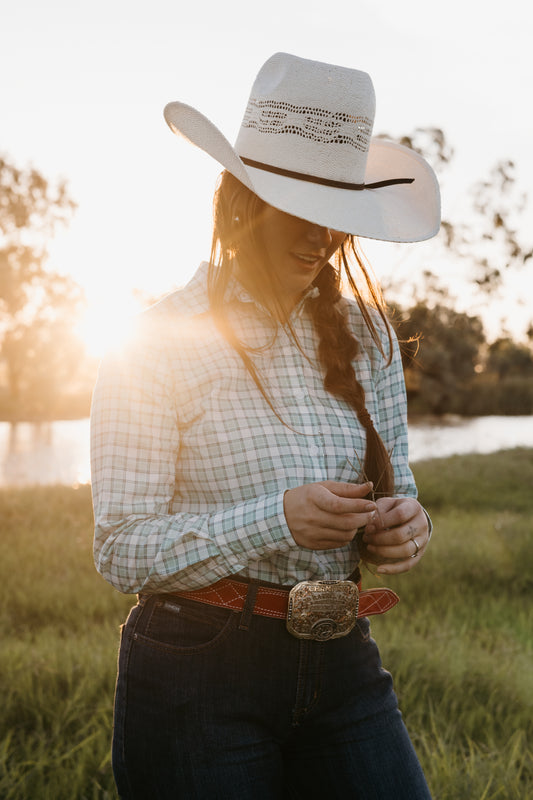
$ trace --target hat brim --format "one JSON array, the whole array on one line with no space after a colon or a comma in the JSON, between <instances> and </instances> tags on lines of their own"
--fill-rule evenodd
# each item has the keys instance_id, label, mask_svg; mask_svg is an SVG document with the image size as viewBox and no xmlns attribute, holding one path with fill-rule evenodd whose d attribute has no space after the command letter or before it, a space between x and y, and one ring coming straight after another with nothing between
<instances>
[{"instance_id":1,"label":"hat brim","mask_svg":"<svg viewBox=\"0 0 533 800\"><path fill-rule=\"evenodd\" d=\"M411 184L395 184L375 189L355 190L327 186L280 175L245 165L227 139L210 120L194 108L181 102L171 102L164 108L164 116L172 131L208 153L265 202L287 213L328 228L363 237L394 242L412 242L426 240L437 234L440 226L440 193L436 176L429 164L416 152L402 145L374 137L369 148L365 178L366 184L394 178L415 178Z\"/></svg>"}]
</instances>

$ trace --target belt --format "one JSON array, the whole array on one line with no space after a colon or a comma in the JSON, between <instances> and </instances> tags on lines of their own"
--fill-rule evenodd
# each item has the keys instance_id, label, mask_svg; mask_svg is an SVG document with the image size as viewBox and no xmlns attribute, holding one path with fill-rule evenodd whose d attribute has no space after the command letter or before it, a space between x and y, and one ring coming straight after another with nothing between
<instances>
[{"instance_id":1,"label":"belt","mask_svg":"<svg viewBox=\"0 0 533 800\"><path fill-rule=\"evenodd\" d=\"M208 587L196 590L175 592L170 594L204 603L229 609L233 611L243 611L249 588L254 585L227 577ZM253 614L281 620L287 620L289 609L289 594L294 590L260 585L255 587L256 596L253 608ZM374 588L362 591L358 583L358 597L357 618L385 613L399 602L399 596L389 588ZM345 584L350 582L344 581L320 581L315 584ZM304 582L296 587L306 584L313 585L313 582Z\"/></svg>"}]
</instances>

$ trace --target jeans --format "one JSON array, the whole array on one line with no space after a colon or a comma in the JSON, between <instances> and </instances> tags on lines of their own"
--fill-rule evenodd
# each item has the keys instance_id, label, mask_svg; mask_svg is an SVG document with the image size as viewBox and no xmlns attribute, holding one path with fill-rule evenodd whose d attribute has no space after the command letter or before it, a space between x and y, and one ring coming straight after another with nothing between
<instances>
[{"instance_id":1,"label":"jeans","mask_svg":"<svg viewBox=\"0 0 533 800\"><path fill-rule=\"evenodd\" d=\"M322 642L295 639L287 632L283 621L233 611L167 595L140 598L122 630L113 740L113 769L120 798L128 800L290 800L320 798L366 800L430 800L430 794L397 705L390 674L382 668L377 646L370 636L368 619L360 619L348 637Z\"/></svg>"}]
</instances>

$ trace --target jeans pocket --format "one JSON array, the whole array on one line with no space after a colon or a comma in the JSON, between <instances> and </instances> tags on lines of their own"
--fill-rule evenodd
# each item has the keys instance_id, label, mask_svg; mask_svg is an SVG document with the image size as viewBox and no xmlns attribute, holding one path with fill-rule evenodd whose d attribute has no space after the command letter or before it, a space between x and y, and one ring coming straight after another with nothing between
<instances>
[{"instance_id":1,"label":"jeans pocket","mask_svg":"<svg viewBox=\"0 0 533 800\"><path fill-rule=\"evenodd\" d=\"M236 626L239 615L227 609L209 606L184 599L169 599L158 597L152 599L150 609L135 635L135 639L157 648L184 653L194 653L214 647L224 640Z\"/></svg>"}]
</instances>

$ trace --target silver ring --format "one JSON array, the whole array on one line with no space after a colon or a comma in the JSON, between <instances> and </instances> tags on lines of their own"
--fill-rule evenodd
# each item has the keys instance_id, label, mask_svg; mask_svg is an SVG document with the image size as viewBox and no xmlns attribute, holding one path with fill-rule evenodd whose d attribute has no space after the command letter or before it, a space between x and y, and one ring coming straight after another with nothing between
<instances>
[{"instance_id":1,"label":"silver ring","mask_svg":"<svg viewBox=\"0 0 533 800\"><path fill-rule=\"evenodd\" d=\"M410 557L411 558L416 558L419 552L420 548L420 547L416 539L414 537L411 539L415 545L416 550L415 551Z\"/></svg>"}]
</instances>

